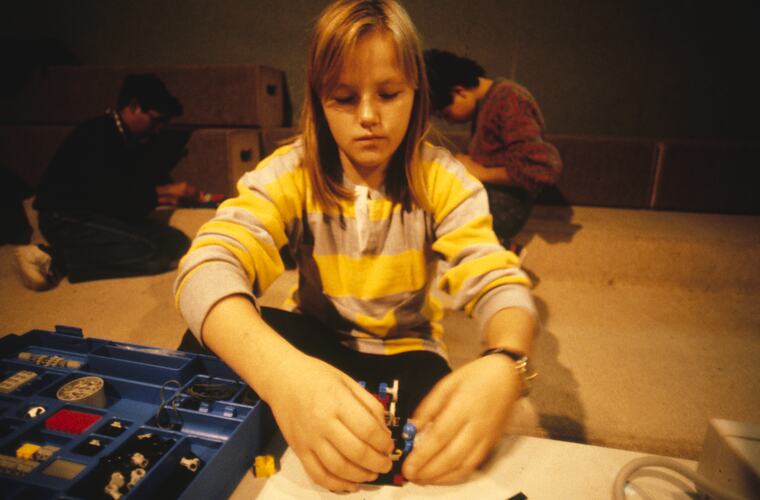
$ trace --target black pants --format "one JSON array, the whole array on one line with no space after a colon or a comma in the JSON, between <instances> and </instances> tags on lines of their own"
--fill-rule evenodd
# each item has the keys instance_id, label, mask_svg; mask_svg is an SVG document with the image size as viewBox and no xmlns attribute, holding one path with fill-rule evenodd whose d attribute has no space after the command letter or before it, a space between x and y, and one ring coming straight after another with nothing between
<instances>
[{"instance_id":1,"label":"black pants","mask_svg":"<svg viewBox=\"0 0 760 500\"><path fill-rule=\"evenodd\" d=\"M186 235L177 229L152 219L146 218L128 222L106 215L82 211L73 212L41 211L39 215L40 230L52 248L54 264L62 274L67 274L71 283L103 279L157 274L175 269L179 258L189 249L190 241Z\"/></svg>"},{"instance_id":2,"label":"black pants","mask_svg":"<svg viewBox=\"0 0 760 500\"><path fill-rule=\"evenodd\" d=\"M379 384L383 382L390 384L399 379L399 394L396 414L403 423L435 384L439 380L451 371L449 365L440 355L426 351L418 351L392 355L378 355L361 353L348 348L340 344L334 331L313 318L279 309L263 307L262 312L263 319L286 340L303 352L331 364L356 380L365 382L370 392L377 393ZM204 349L189 330L185 334L179 347L182 351L214 355L209 351Z\"/></svg>"},{"instance_id":3,"label":"black pants","mask_svg":"<svg viewBox=\"0 0 760 500\"><path fill-rule=\"evenodd\" d=\"M493 229L502 244L506 246L523 228L529 217L537 196L523 189L485 184L489 200L489 207L493 217Z\"/></svg>"}]
</instances>

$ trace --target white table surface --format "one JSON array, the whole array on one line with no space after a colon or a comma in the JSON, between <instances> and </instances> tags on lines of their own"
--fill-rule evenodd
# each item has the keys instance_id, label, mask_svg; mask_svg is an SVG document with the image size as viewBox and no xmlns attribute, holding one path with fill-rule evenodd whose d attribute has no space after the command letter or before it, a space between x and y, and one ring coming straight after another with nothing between
<instances>
[{"instance_id":1,"label":"white table surface","mask_svg":"<svg viewBox=\"0 0 760 500\"><path fill-rule=\"evenodd\" d=\"M423 486L407 483L403 486L366 486L351 494L334 494L315 485L306 474L299 460L291 449L287 448L280 458L280 471L270 478L255 478L251 472L247 473L229 498L236 500L249 499L296 499L301 500L338 498L347 500L412 498L506 500L521 491L529 500L558 499L568 500L611 499L614 480L619 469L631 460L646 455L636 452L523 436L505 436L490 460L465 483L448 486ZM693 485L678 474L658 468L640 470L627 488L628 499L664 500L694 499ZM696 470L697 463L689 460L678 460ZM275 452L278 446L276 442L268 447ZM280 450L284 448L284 443L280 442Z\"/></svg>"}]
</instances>

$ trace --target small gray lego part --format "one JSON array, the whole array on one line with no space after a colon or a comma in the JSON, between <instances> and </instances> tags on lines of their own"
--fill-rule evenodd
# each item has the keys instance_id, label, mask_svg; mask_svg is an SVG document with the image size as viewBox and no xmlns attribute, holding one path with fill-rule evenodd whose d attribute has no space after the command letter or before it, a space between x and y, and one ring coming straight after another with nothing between
<instances>
[{"instance_id":1,"label":"small gray lego part","mask_svg":"<svg viewBox=\"0 0 760 500\"><path fill-rule=\"evenodd\" d=\"M120 488L126 484L126 480L124 476L121 472L116 471L111 474L111 477L109 485L114 485L117 489Z\"/></svg>"},{"instance_id":2,"label":"small gray lego part","mask_svg":"<svg viewBox=\"0 0 760 500\"><path fill-rule=\"evenodd\" d=\"M39 462L15 457L7 455L0 455L0 471L12 475L25 475L30 473L37 467L39 466Z\"/></svg>"},{"instance_id":3,"label":"small gray lego part","mask_svg":"<svg viewBox=\"0 0 760 500\"><path fill-rule=\"evenodd\" d=\"M61 449L57 447L51 445L47 445L40 448L35 454L35 458L41 462L45 461L52 457L52 456Z\"/></svg>"},{"instance_id":4,"label":"small gray lego part","mask_svg":"<svg viewBox=\"0 0 760 500\"><path fill-rule=\"evenodd\" d=\"M122 496L122 495L118 488L112 484L108 484L104 489L104 492L109 496L115 500L119 500Z\"/></svg>"},{"instance_id":5,"label":"small gray lego part","mask_svg":"<svg viewBox=\"0 0 760 500\"><path fill-rule=\"evenodd\" d=\"M41 366L48 367L64 367L72 369L79 369L82 365L80 361L63 358L62 356L54 355L37 354L29 352L20 352L17 357L21 360L29 361Z\"/></svg>"},{"instance_id":6,"label":"small gray lego part","mask_svg":"<svg viewBox=\"0 0 760 500\"><path fill-rule=\"evenodd\" d=\"M14 392L23 385L29 382L33 379L37 377L37 373L25 370L21 370L11 376L0 382L0 393L6 394Z\"/></svg>"},{"instance_id":7,"label":"small gray lego part","mask_svg":"<svg viewBox=\"0 0 760 500\"><path fill-rule=\"evenodd\" d=\"M138 452L137 452L132 455L131 460L132 463L137 466L143 468L147 467L149 462L148 461L144 455Z\"/></svg>"},{"instance_id":8,"label":"small gray lego part","mask_svg":"<svg viewBox=\"0 0 760 500\"><path fill-rule=\"evenodd\" d=\"M30 406L27 410L25 415L29 418L35 418L40 415L46 412L46 408L44 406L38 405L34 405L36 406Z\"/></svg>"},{"instance_id":9,"label":"small gray lego part","mask_svg":"<svg viewBox=\"0 0 760 500\"><path fill-rule=\"evenodd\" d=\"M142 479L146 472L144 468L139 468L131 470L130 480L127 486L128 489L132 489Z\"/></svg>"},{"instance_id":10,"label":"small gray lego part","mask_svg":"<svg viewBox=\"0 0 760 500\"><path fill-rule=\"evenodd\" d=\"M200 459L197 457L191 459L186 457L181 457L180 464L192 472L196 472L200 465Z\"/></svg>"}]
</instances>

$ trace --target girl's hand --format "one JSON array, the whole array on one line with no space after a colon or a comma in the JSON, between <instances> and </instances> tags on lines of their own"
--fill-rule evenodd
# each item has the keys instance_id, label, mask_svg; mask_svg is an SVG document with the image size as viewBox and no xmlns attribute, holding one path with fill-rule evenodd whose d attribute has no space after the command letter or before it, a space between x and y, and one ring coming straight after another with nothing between
<instances>
[{"instance_id":1,"label":"girl's hand","mask_svg":"<svg viewBox=\"0 0 760 500\"><path fill-rule=\"evenodd\" d=\"M414 416L418 429L417 437L413 450L405 462L402 471L408 480L418 483L442 484L462 481L482 462L501 436L514 404L520 396L520 381L514 369L514 362L504 355L490 355L475 360L446 376L435 386L418 407Z\"/></svg>"},{"instance_id":2,"label":"girl's hand","mask_svg":"<svg viewBox=\"0 0 760 500\"><path fill-rule=\"evenodd\" d=\"M278 424L286 440L300 459L306 471L315 483L332 491L356 491L358 483L376 480L378 473L388 472L392 465L389 454L394 450L390 432L384 422L384 409L379 401L352 379L334 367L315 358L300 355L289 367L290 376L281 383L268 400Z\"/></svg>"}]
</instances>

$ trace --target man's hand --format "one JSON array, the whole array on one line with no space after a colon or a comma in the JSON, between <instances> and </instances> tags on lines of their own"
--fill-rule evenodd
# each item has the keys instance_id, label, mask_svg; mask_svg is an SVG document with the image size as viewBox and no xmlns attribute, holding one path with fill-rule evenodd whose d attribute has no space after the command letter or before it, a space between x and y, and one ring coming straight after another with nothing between
<instances>
[{"instance_id":1,"label":"man's hand","mask_svg":"<svg viewBox=\"0 0 760 500\"><path fill-rule=\"evenodd\" d=\"M195 187L184 181L180 182L157 186L156 191L159 205L177 206L181 200L193 198L197 195L197 191Z\"/></svg>"},{"instance_id":2,"label":"man's hand","mask_svg":"<svg viewBox=\"0 0 760 500\"><path fill-rule=\"evenodd\" d=\"M476 359L446 376L434 387L417 409L413 417L418 427L418 433L413 450L405 462L402 471L407 480L422 484L442 484L462 481L483 461L501 436L514 404L520 398L520 381L514 369L514 362L505 356L493 355Z\"/></svg>"},{"instance_id":3,"label":"man's hand","mask_svg":"<svg viewBox=\"0 0 760 500\"><path fill-rule=\"evenodd\" d=\"M356 491L358 483L376 480L379 473L388 472L393 465L388 455L394 450L390 432L384 421L384 410L382 404L361 386L339 370L324 362L304 355L294 364L288 364L290 374L268 399L279 427L288 443L300 459L310 477L319 485L334 491Z\"/></svg>"}]
</instances>

